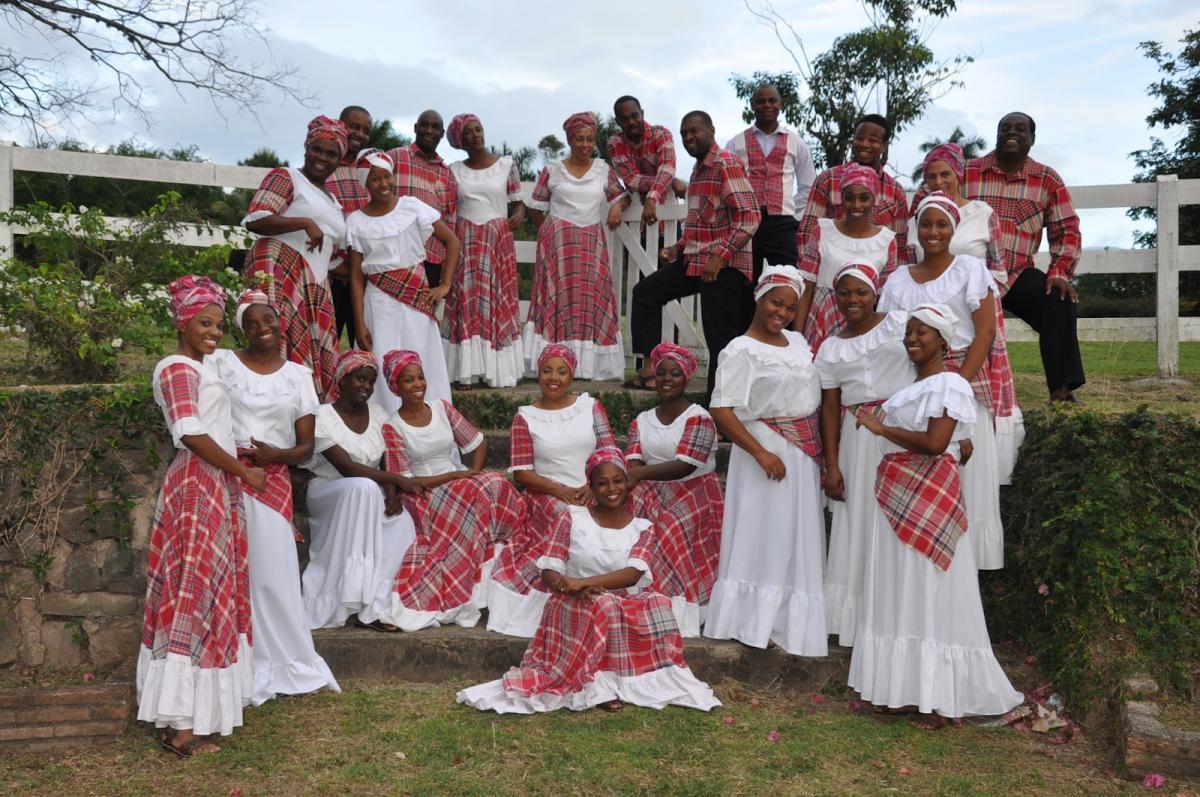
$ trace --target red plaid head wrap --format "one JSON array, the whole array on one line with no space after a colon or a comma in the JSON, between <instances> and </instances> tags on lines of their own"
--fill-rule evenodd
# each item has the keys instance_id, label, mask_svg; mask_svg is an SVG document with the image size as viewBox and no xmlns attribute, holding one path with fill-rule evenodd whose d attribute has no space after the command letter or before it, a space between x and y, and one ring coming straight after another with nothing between
<instances>
[{"instance_id":1,"label":"red plaid head wrap","mask_svg":"<svg viewBox=\"0 0 1200 797\"><path fill-rule=\"evenodd\" d=\"M539 373L548 360L555 357L559 357L565 361L573 375L577 366L577 357L571 349L561 344L548 344L541 352L538 357L537 366Z\"/></svg>"},{"instance_id":2,"label":"red plaid head wrap","mask_svg":"<svg viewBox=\"0 0 1200 797\"><path fill-rule=\"evenodd\" d=\"M235 322L238 328L242 328L244 314L251 305L257 304L270 306L269 297L264 291L258 288L249 288L242 293L238 299L235 311Z\"/></svg>"},{"instance_id":3,"label":"red plaid head wrap","mask_svg":"<svg viewBox=\"0 0 1200 797\"><path fill-rule=\"evenodd\" d=\"M382 168L389 172L394 171L394 163L391 157L377 148L369 148L360 152L355 164L355 176L360 185L365 187L372 168Z\"/></svg>"},{"instance_id":4,"label":"red plaid head wrap","mask_svg":"<svg viewBox=\"0 0 1200 797\"><path fill-rule=\"evenodd\" d=\"M342 354L338 361L334 375L335 384L340 385L341 380L347 375L361 368L367 367L378 369L377 361L372 353L356 348L348 350Z\"/></svg>"},{"instance_id":5,"label":"red plaid head wrap","mask_svg":"<svg viewBox=\"0 0 1200 797\"><path fill-rule=\"evenodd\" d=\"M947 344L952 339L954 327L958 320L949 307L943 304L928 303L919 305L909 312L909 317L918 319L927 326L937 330Z\"/></svg>"},{"instance_id":6,"label":"red plaid head wrap","mask_svg":"<svg viewBox=\"0 0 1200 797\"><path fill-rule=\"evenodd\" d=\"M226 301L224 290L213 279L203 276L187 275L169 283L168 290L171 295L169 307L177 330L182 330L191 319L206 306L216 305L224 312Z\"/></svg>"},{"instance_id":7,"label":"red plaid head wrap","mask_svg":"<svg viewBox=\"0 0 1200 797\"><path fill-rule=\"evenodd\" d=\"M607 463L616 464L623 472L628 473L628 466L624 454L617 447L607 446L596 449L588 459L585 468L585 475L589 481L594 470L601 465Z\"/></svg>"},{"instance_id":8,"label":"red plaid head wrap","mask_svg":"<svg viewBox=\"0 0 1200 797\"><path fill-rule=\"evenodd\" d=\"M965 157L962 147L955 143L943 143L932 149L926 156L923 163L923 167L926 171L931 164L937 161L944 161L955 174L960 183L963 181L965 173Z\"/></svg>"},{"instance_id":9,"label":"red plaid head wrap","mask_svg":"<svg viewBox=\"0 0 1200 797\"><path fill-rule=\"evenodd\" d=\"M785 286L795 291L798 297L803 295L805 288L803 278L800 273L794 266L786 265L766 265L754 291L754 298L757 302L767 293L776 287Z\"/></svg>"},{"instance_id":10,"label":"red plaid head wrap","mask_svg":"<svg viewBox=\"0 0 1200 797\"><path fill-rule=\"evenodd\" d=\"M960 220L960 213L956 202L944 192L936 191L929 194L921 200L917 207L916 216L918 222L923 214L930 209L935 209L940 211L948 217L951 223L952 231L955 230Z\"/></svg>"},{"instance_id":11,"label":"red plaid head wrap","mask_svg":"<svg viewBox=\"0 0 1200 797\"><path fill-rule=\"evenodd\" d=\"M877 269L869 263L857 261L850 261L843 264L834 275L833 284L836 288L838 283L843 277L852 276L862 281L872 288L874 292L878 295L878 279L879 275Z\"/></svg>"},{"instance_id":12,"label":"red plaid head wrap","mask_svg":"<svg viewBox=\"0 0 1200 797\"><path fill-rule=\"evenodd\" d=\"M671 359L678 363L684 375L685 380L690 379L697 369L696 359L688 349L672 342L664 341L655 346L650 354L651 366L655 371L663 360Z\"/></svg>"},{"instance_id":13,"label":"red plaid head wrap","mask_svg":"<svg viewBox=\"0 0 1200 797\"><path fill-rule=\"evenodd\" d=\"M878 173L872 168L856 163L852 163L841 173L840 184L843 191L847 188L856 185L865 187L873 197L878 197L880 192L880 181Z\"/></svg>"},{"instance_id":14,"label":"red plaid head wrap","mask_svg":"<svg viewBox=\"0 0 1200 797\"><path fill-rule=\"evenodd\" d=\"M394 394L399 395L399 380L405 368L413 364L423 367L422 360L416 351L396 349L386 353L383 358L383 371L388 387Z\"/></svg>"},{"instance_id":15,"label":"red plaid head wrap","mask_svg":"<svg viewBox=\"0 0 1200 797\"><path fill-rule=\"evenodd\" d=\"M480 118L476 115L472 113L457 114L451 121L447 129L446 134L447 141L453 148L462 150L466 148L462 145L462 134L465 127L469 122L473 121L482 125Z\"/></svg>"},{"instance_id":16,"label":"red plaid head wrap","mask_svg":"<svg viewBox=\"0 0 1200 797\"><path fill-rule=\"evenodd\" d=\"M310 143L317 140L329 140L334 142L338 148L339 158L345 155L348 148L347 130L343 122L328 117L320 114L309 122L304 145L306 150Z\"/></svg>"},{"instance_id":17,"label":"red plaid head wrap","mask_svg":"<svg viewBox=\"0 0 1200 797\"><path fill-rule=\"evenodd\" d=\"M577 131L585 127L590 127L594 132L597 127L597 121L595 115L590 112L581 112L570 115L563 123L563 128L567 136L568 144Z\"/></svg>"}]
</instances>

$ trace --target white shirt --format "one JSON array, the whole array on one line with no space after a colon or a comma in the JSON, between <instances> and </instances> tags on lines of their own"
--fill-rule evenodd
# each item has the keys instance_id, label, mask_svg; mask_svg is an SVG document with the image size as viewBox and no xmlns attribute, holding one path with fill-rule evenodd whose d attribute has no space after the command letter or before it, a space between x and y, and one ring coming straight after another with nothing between
<instances>
[{"instance_id":1,"label":"white shirt","mask_svg":"<svg viewBox=\"0 0 1200 797\"><path fill-rule=\"evenodd\" d=\"M539 475L571 487L581 487L587 483L585 472L586 462L596 448L597 442L594 427L594 410L595 400L586 394L579 395L571 406L557 410L546 410L527 405L517 410L526 423L533 443L534 463L532 468L509 467L510 472L522 469L531 469Z\"/></svg>"},{"instance_id":2,"label":"white shirt","mask_svg":"<svg viewBox=\"0 0 1200 797\"><path fill-rule=\"evenodd\" d=\"M665 425L659 420L655 408L639 413L636 420L643 463L650 465L679 461L695 466L695 470L689 476L677 481L685 481L705 475L714 471L716 466L715 456L718 443L714 434L713 445L705 462L678 455L678 448L689 419L699 416L712 420L707 410L696 404L692 404L669 425Z\"/></svg>"},{"instance_id":3,"label":"white shirt","mask_svg":"<svg viewBox=\"0 0 1200 797\"><path fill-rule=\"evenodd\" d=\"M957 373L946 371L923 379L905 388L887 400L882 407L885 413L884 424L910 431L926 431L930 420L947 415L958 422L950 441L955 442L971 437L977 416L974 394L969 383ZM881 449L885 454L901 452L905 449L879 436ZM947 448L951 454L957 454L957 447Z\"/></svg>"},{"instance_id":4,"label":"white shirt","mask_svg":"<svg viewBox=\"0 0 1200 797\"><path fill-rule=\"evenodd\" d=\"M850 261L864 261L874 266L879 274L883 274L887 263L889 250L895 238L895 233L887 227L881 227L877 234L868 238L855 238L838 231L834 219L818 218L819 234L820 265L815 283L817 287L833 289L832 280L842 265ZM801 275L812 282L812 275L804 271Z\"/></svg>"},{"instance_id":5,"label":"white shirt","mask_svg":"<svg viewBox=\"0 0 1200 797\"><path fill-rule=\"evenodd\" d=\"M291 448L296 445L295 422L303 416L315 415L320 404L314 388L311 371L298 363L287 361L272 374L260 374L248 368L232 350L220 349L208 358L220 377L229 386L232 403L233 432L238 448L249 448L251 438L279 448Z\"/></svg>"},{"instance_id":6,"label":"white shirt","mask_svg":"<svg viewBox=\"0 0 1200 797\"><path fill-rule=\"evenodd\" d=\"M937 303L946 305L957 318L952 338L948 343L951 349L956 351L968 347L974 338L975 330L972 314L990 292L994 294L995 284L983 261L969 255L958 255L939 277L922 284L915 283L911 276L911 266L897 269L888 280L884 287L878 303L878 310L886 312L896 310L909 311L921 304Z\"/></svg>"},{"instance_id":7,"label":"white shirt","mask_svg":"<svg viewBox=\"0 0 1200 797\"><path fill-rule=\"evenodd\" d=\"M549 213L553 218L561 219L577 226L588 226L597 224L604 220L611 203L606 194L610 166L600 158L595 158L589 171L582 177L576 178L569 172L561 161L553 161L546 166L550 196L549 201L530 200L526 203L529 208Z\"/></svg>"},{"instance_id":8,"label":"white shirt","mask_svg":"<svg viewBox=\"0 0 1200 797\"><path fill-rule=\"evenodd\" d=\"M781 137L785 139L788 150L779 179L782 183L783 208L780 215L790 215L799 219L806 205L809 192L816 176L816 172L808 146L797 133L780 124L774 132L769 134L754 126L736 135L727 142L724 148L737 155L749 166L744 135L751 130L765 157L769 156ZM791 189L794 181L794 195Z\"/></svg>"},{"instance_id":9,"label":"white shirt","mask_svg":"<svg viewBox=\"0 0 1200 797\"><path fill-rule=\"evenodd\" d=\"M346 217L346 241L348 246L362 255L362 269L364 274L382 273L402 268L411 268L422 264L426 257L425 243L432 233L434 223L440 219L439 212L412 196L399 197L394 209L383 216L370 216L360 209Z\"/></svg>"},{"instance_id":10,"label":"white shirt","mask_svg":"<svg viewBox=\"0 0 1200 797\"><path fill-rule=\"evenodd\" d=\"M835 335L828 337L819 348L815 360L822 389L841 388L841 404L847 406L872 401L886 400L916 380L916 368L909 359L903 343L908 315L905 311L893 311L866 333L857 337L845 338Z\"/></svg>"},{"instance_id":11,"label":"white shirt","mask_svg":"<svg viewBox=\"0 0 1200 797\"><path fill-rule=\"evenodd\" d=\"M540 569L549 569L575 579L588 578L618 571L630 566L641 571L643 576L628 591L634 594L652 582L652 576L649 564L640 558L631 557L630 553L643 533L653 525L649 520L636 518L628 525L620 529L603 528L597 524L586 507L570 506L569 510L572 522L571 535L567 561L563 561L554 557L541 556L535 564Z\"/></svg>"},{"instance_id":12,"label":"white shirt","mask_svg":"<svg viewBox=\"0 0 1200 797\"><path fill-rule=\"evenodd\" d=\"M988 204L980 200L971 200L959 208L960 220L952 237L949 248L950 253L955 255L962 254L970 255L986 262L987 248L990 236L989 222L994 211ZM911 216L908 221L908 242L913 251L914 262L918 262L923 258L924 254L917 235L917 219Z\"/></svg>"},{"instance_id":13,"label":"white shirt","mask_svg":"<svg viewBox=\"0 0 1200 797\"><path fill-rule=\"evenodd\" d=\"M805 417L816 411L820 402L819 376L814 365L810 346L800 331L782 330L789 343L786 347L771 346L744 335L734 339L719 353L715 388L709 407L731 407L740 421L779 417Z\"/></svg>"},{"instance_id":14,"label":"white shirt","mask_svg":"<svg viewBox=\"0 0 1200 797\"><path fill-rule=\"evenodd\" d=\"M366 430L360 435L347 426L331 404L321 404L316 417L313 458L304 466L319 477L333 479L341 478L341 474L321 453L336 445L341 448L355 463L369 467L378 468L386 446L382 428L388 419L388 411L375 404L369 404L369 421Z\"/></svg>"},{"instance_id":15,"label":"white shirt","mask_svg":"<svg viewBox=\"0 0 1200 797\"><path fill-rule=\"evenodd\" d=\"M156 402L162 410L175 447L182 449L186 447L182 441L182 436L207 435L231 456L236 456L231 410L231 402L227 386L220 378L215 369L208 364L183 355L173 354L162 359L155 366L152 377L153 395ZM165 368L175 364L183 364L196 372L199 378L196 416L183 417L172 423L160 382L160 375Z\"/></svg>"},{"instance_id":16,"label":"white shirt","mask_svg":"<svg viewBox=\"0 0 1200 797\"><path fill-rule=\"evenodd\" d=\"M330 260L334 252L344 241L346 224L341 205L330 195L315 185L298 169L288 167L287 171L293 185L293 201L279 215L291 218L312 218L324 233L324 239L320 249L310 252L307 247L308 237L303 229L272 236L261 236L278 239L297 251L307 264L317 284L325 280L328 272ZM242 224L273 215L270 211L262 210L246 214Z\"/></svg>"},{"instance_id":17,"label":"white shirt","mask_svg":"<svg viewBox=\"0 0 1200 797\"><path fill-rule=\"evenodd\" d=\"M452 162L449 167L457 183L457 214L459 219L481 226L496 218L508 218L508 202L516 202L522 199L520 192L508 194L508 185L515 167L511 156L500 156L494 164L484 169L474 169L466 165L465 161Z\"/></svg>"},{"instance_id":18,"label":"white shirt","mask_svg":"<svg viewBox=\"0 0 1200 797\"><path fill-rule=\"evenodd\" d=\"M394 415L390 422L403 438L405 443L405 451L409 459L409 472L401 475L410 476L429 477L466 469L454 463L453 454L457 449L444 401L426 402L431 411L431 419L429 423L421 427L411 425L398 415ZM461 449L465 452L474 451L483 441L483 435L480 431L474 439Z\"/></svg>"}]
</instances>

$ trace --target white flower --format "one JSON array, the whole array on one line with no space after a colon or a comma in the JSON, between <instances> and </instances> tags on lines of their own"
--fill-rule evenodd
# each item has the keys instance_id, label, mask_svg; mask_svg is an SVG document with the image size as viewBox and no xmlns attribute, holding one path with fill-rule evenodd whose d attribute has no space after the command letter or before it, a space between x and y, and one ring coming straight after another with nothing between
<instances>
[{"instance_id":1,"label":"white flower","mask_svg":"<svg viewBox=\"0 0 1200 797\"><path fill-rule=\"evenodd\" d=\"M112 348L117 349L121 348L123 344L123 339L119 337L112 339L111 344Z\"/></svg>"},{"instance_id":2,"label":"white flower","mask_svg":"<svg viewBox=\"0 0 1200 797\"><path fill-rule=\"evenodd\" d=\"M87 213L89 209L88 206L84 205L80 205L79 207L78 205L78 212L82 214L83 213Z\"/></svg>"}]
</instances>

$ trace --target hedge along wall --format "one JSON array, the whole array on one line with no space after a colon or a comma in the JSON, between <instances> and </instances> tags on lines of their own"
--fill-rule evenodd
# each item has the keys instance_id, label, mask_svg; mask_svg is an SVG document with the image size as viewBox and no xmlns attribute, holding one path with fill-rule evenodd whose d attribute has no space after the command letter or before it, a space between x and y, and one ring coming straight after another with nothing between
<instances>
[{"instance_id":1,"label":"hedge along wall","mask_svg":"<svg viewBox=\"0 0 1200 797\"><path fill-rule=\"evenodd\" d=\"M1001 490L1007 547L1004 571L980 575L992 639L1016 639L1036 655L1055 683L1079 707L1096 706L1095 701L1113 697L1121 676L1139 670L1151 672L1161 684L1183 691L1194 689L1200 662L1200 426L1194 418L1153 413L1143 408L1123 414L1104 414L1087 410L1034 411L1026 415L1027 435L1011 486Z\"/></svg>"}]
</instances>

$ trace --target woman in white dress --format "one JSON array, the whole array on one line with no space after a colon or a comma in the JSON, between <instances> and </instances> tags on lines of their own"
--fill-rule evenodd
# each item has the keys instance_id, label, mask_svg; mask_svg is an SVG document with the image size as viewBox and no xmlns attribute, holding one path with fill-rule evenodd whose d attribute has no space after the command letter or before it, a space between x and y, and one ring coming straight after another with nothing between
<instances>
[{"instance_id":1,"label":"woman in white dress","mask_svg":"<svg viewBox=\"0 0 1200 797\"><path fill-rule=\"evenodd\" d=\"M946 367L961 374L974 388L981 422L975 425L971 439L973 451L962 465L962 487L979 569L1000 569L1003 565L1003 529L999 503L1000 470L996 439L989 408L993 406L988 362L995 332L998 289L983 260L967 254L954 255L948 250L959 218L957 204L946 195L936 191L923 199L917 209L917 237L925 255L920 262L898 269L882 290L878 308L884 311L908 311L921 304L946 304L958 320L946 356Z\"/></svg>"},{"instance_id":2,"label":"woman in white dress","mask_svg":"<svg viewBox=\"0 0 1200 797\"><path fill-rule=\"evenodd\" d=\"M511 155L496 155L487 148L481 121L474 113L456 115L446 130L450 146L467 151L467 158L449 165L457 186L456 232L462 245L462 261L446 303L442 324L447 365L451 380L465 387L481 381L494 388L516 385L524 370L519 317L518 273L513 233L525 219L519 172Z\"/></svg>"},{"instance_id":3,"label":"woman in white dress","mask_svg":"<svg viewBox=\"0 0 1200 797\"><path fill-rule=\"evenodd\" d=\"M703 635L719 639L735 639L754 647L765 648L772 642L793 655L824 656L827 652L823 583L825 530L819 468L820 444L816 411L820 402L819 380L805 336L790 329L805 285L801 274L791 266L766 266L755 290L756 312L747 334L733 340L720 354L710 412L722 432L733 444L726 485L720 559Z\"/></svg>"},{"instance_id":4,"label":"woman in white dress","mask_svg":"<svg viewBox=\"0 0 1200 797\"><path fill-rule=\"evenodd\" d=\"M875 490L880 511L875 517L864 582L864 595L859 629L851 659L848 683L883 713L919 713L915 725L932 731L963 715L1001 715L1023 702L1024 696L1013 688L992 652L979 591L974 546L961 538L969 529L960 490L955 443L967 439L977 418L973 391L964 378L944 368L943 351L957 332L958 320L946 305L930 304L913 308L903 343L917 369L917 381L884 402L882 417L865 413L859 422L879 438L884 453L877 474Z\"/></svg>"},{"instance_id":5,"label":"woman in white dress","mask_svg":"<svg viewBox=\"0 0 1200 797\"><path fill-rule=\"evenodd\" d=\"M844 319L844 329L824 341L815 358L822 390L821 435L825 469L822 488L832 501L832 521L824 589L828 633L837 635L840 645L853 646L863 588L863 570L877 507L874 494L875 473L881 456L875 435L856 425L859 414L877 412L883 401L915 380L915 370L902 344L908 314L901 312L883 313L874 310L879 274L870 263L849 262L841 267L833 278L839 312Z\"/></svg>"},{"instance_id":6,"label":"woman in white dress","mask_svg":"<svg viewBox=\"0 0 1200 797\"><path fill-rule=\"evenodd\" d=\"M255 628L254 687L250 703L259 706L278 694L303 694L323 688L341 691L324 660L316 653L303 609L293 514L293 501L289 466L305 464L312 456L315 416L319 405L309 369L285 359L279 352L280 319L263 291L250 289L239 298L235 318L249 345L239 350L219 349L208 358L230 390L234 435L240 460L265 470L268 481L262 490L243 484L243 510L247 531L251 605Z\"/></svg>"},{"instance_id":7,"label":"woman in white dress","mask_svg":"<svg viewBox=\"0 0 1200 797\"><path fill-rule=\"evenodd\" d=\"M464 627L475 627L486 604L486 581L496 547L505 543L525 519L525 504L513 486L501 473L483 473L488 448L483 434L447 401L425 402L426 384L419 355L412 351L393 350L384 356L384 375L389 388L401 398L401 407L384 429L385 442L384 469L412 479L427 489L425 496L403 496L404 505L416 525L416 538L395 575L390 603L379 619L406 632L451 623ZM453 456L457 451L470 459L467 469L456 465Z\"/></svg>"},{"instance_id":8,"label":"woman in white dress","mask_svg":"<svg viewBox=\"0 0 1200 797\"><path fill-rule=\"evenodd\" d=\"M869 264L879 276L878 282L881 287L899 263L895 233L889 228L871 223L871 219L880 187L879 177L875 170L858 164L850 164L842 174L841 183L843 218L837 220L830 218L821 218L803 243L798 268L810 284L800 304L795 327L801 329L815 352L826 338L841 331L844 321L837 307L833 278L838 269L847 262L857 262Z\"/></svg>"},{"instance_id":9,"label":"woman in white dress","mask_svg":"<svg viewBox=\"0 0 1200 797\"><path fill-rule=\"evenodd\" d=\"M441 220L437 211L412 196L396 197L393 193L392 159L375 148L360 154L355 174L372 199L346 218L346 238L350 253L350 285L359 346L376 354L377 372L381 372L383 353L401 348L419 352L425 365L430 399L451 400L450 384L440 331L434 314L437 303L445 298L453 285L461 248L456 234ZM424 271L425 242L431 235L447 247L440 285L430 288ZM399 408L399 399L378 379L372 400L392 414Z\"/></svg>"},{"instance_id":10,"label":"woman in white dress","mask_svg":"<svg viewBox=\"0 0 1200 797\"><path fill-rule=\"evenodd\" d=\"M623 378L625 363L618 307L611 276L605 219L609 229L615 229L631 200L606 162L594 156L597 121L593 113L574 113L563 124L571 154L564 160L549 162L540 174L528 204L538 235L536 262L528 316L523 336L527 373L534 375L540 352L547 344L560 343L572 349L579 363L576 375L582 379L602 380Z\"/></svg>"},{"instance_id":11,"label":"woman in white dress","mask_svg":"<svg viewBox=\"0 0 1200 797\"><path fill-rule=\"evenodd\" d=\"M583 710L597 706L615 712L628 703L658 710L672 704L706 711L720 705L709 686L695 677L683 658L683 644L668 598L649 589L655 535L650 521L634 517L625 507L628 494L627 466L618 448L598 449L587 462L587 478L595 499L593 507L574 507L560 518L536 561L542 581L554 594L547 600L536 632L519 666L511 669L500 679L458 692L457 702L498 713L533 713L560 709Z\"/></svg>"},{"instance_id":12,"label":"woman in white dress","mask_svg":"<svg viewBox=\"0 0 1200 797\"><path fill-rule=\"evenodd\" d=\"M1016 397L1014 380L1007 350L1003 310L1000 301L1007 291L1009 278L1001 251L1001 239L996 215L988 204L980 200L969 200L962 196L960 188L965 175L965 159L961 146L946 142L930 151L924 161L924 189L929 192L941 191L954 200L961 215L950 244L950 254L969 254L984 261L996 284L996 331L988 363L992 400L994 404L993 418L1000 466L1000 484L1008 484L1024 434L1023 417ZM909 221L908 239L910 252L906 262L918 262L925 256L916 231L915 204L914 212Z\"/></svg>"},{"instance_id":13,"label":"woman in white dress","mask_svg":"<svg viewBox=\"0 0 1200 797\"><path fill-rule=\"evenodd\" d=\"M576 397L569 393L576 364L574 352L564 345L552 344L542 350L538 362L540 398L520 408L511 425L510 468L514 481L523 489L527 509L525 523L497 555L489 582L487 630L515 636L531 637L536 630L547 596L542 583L540 569L536 564L538 552L560 517L572 506L585 506L592 500L585 473L587 459L597 448L616 445L603 405L585 393Z\"/></svg>"},{"instance_id":14,"label":"woman in white dress","mask_svg":"<svg viewBox=\"0 0 1200 797\"><path fill-rule=\"evenodd\" d=\"M415 535L413 519L403 509L400 493L424 494L425 488L406 477L380 469L385 449L384 428L390 413L371 401L377 374L375 357L370 353L352 348L343 354L337 366L336 399L318 409L315 428L314 456L306 466L315 476L306 489L311 538L309 561L302 578L304 608L310 629L340 627L354 614L360 624L386 631L396 631L395 626L377 621L390 604L394 577Z\"/></svg>"}]
</instances>

